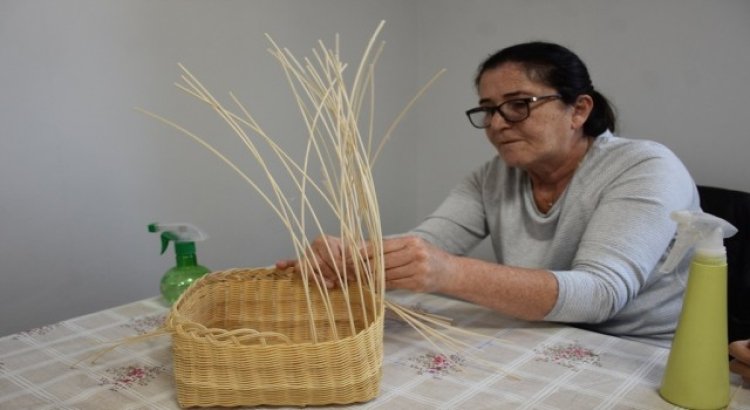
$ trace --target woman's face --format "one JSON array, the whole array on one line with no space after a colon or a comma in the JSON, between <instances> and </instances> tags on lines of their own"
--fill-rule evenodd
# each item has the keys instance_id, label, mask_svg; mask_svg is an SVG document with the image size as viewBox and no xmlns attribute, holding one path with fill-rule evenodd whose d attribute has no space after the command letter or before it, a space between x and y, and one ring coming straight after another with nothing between
<instances>
[{"instance_id":1,"label":"woman's face","mask_svg":"<svg viewBox=\"0 0 750 410\"><path fill-rule=\"evenodd\" d=\"M546 99L530 103L530 116L521 122L509 123L496 113L492 116L489 126L485 131L489 140L507 165L528 170L551 171L565 160L577 139L582 136L582 126L573 114L575 110L558 99ZM530 79L521 65L517 63L506 63L498 67L484 72L481 76L478 89L480 106L496 106L510 99L557 94L555 89Z\"/></svg>"}]
</instances>

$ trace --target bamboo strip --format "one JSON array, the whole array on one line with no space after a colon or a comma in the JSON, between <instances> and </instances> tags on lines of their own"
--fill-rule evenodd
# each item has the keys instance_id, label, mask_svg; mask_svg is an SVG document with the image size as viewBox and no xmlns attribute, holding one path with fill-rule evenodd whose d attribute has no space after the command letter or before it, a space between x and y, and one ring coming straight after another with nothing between
<instances>
[{"instance_id":1,"label":"bamboo strip","mask_svg":"<svg viewBox=\"0 0 750 410\"><path fill-rule=\"evenodd\" d=\"M260 166L271 190L266 192L229 158L201 137L163 117L144 110L139 110L174 128L201 144L243 178L275 212L289 233L300 273L287 277L261 269L219 271L196 282L175 304L165 327L173 334L176 384L181 405L295 405L345 403L368 400L376 395L381 375L383 318L387 306L438 349L438 343L454 351L473 349L473 345L443 333L453 328L446 318L409 311L386 300L381 219L372 170L384 146L405 115L443 71L429 80L393 120L373 153L375 105L375 66L382 53L384 43L376 41L385 24L381 22L366 45L349 88L344 77L347 65L341 61L338 34L332 50L321 41L312 51L314 58L299 60L287 49L281 47L267 34L270 55L280 64L306 129L306 144L301 160L296 162L263 129L232 91L229 95L239 114L224 106L182 63L180 90L209 106L226 124ZM321 262L309 251L308 228L326 234L309 195L316 195L338 220L341 249L333 250L328 242L323 243L340 287L328 290L320 276ZM298 208L294 207L261 152L258 142L267 145L284 170L299 197ZM368 105L367 133L359 133L360 117L366 100ZM317 163L324 181L318 182L308 172ZM248 384L248 371L265 376ZM365 243L372 249L368 258L359 250ZM217 365L227 374L207 379L207 374L216 375ZM338 263L340 256L349 259L349 263ZM304 362L311 369L298 368Z\"/></svg>"}]
</instances>

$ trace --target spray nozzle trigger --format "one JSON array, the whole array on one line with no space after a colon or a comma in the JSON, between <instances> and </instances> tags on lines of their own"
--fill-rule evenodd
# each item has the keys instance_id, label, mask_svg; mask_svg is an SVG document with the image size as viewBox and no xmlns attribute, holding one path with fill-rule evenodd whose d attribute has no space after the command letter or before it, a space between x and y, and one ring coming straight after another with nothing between
<instances>
[{"instance_id":1,"label":"spray nozzle trigger","mask_svg":"<svg viewBox=\"0 0 750 410\"><path fill-rule=\"evenodd\" d=\"M207 235L202 231L193 225L186 223L153 223L148 225L148 231L153 233L158 232L162 232L161 237L161 253L163 254L166 250L170 241L174 241L176 243L184 243L202 241L206 239Z\"/></svg>"},{"instance_id":2,"label":"spray nozzle trigger","mask_svg":"<svg viewBox=\"0 0 750 410\"><path fill-rule=\"evenodd\" d=\"M720 257L726 254L723 242L724 238L732 237L738 229L728 222L713 215L699 211L675 211L670 214L671 219L677 222L677 233L674 244L666 260L660 269L663 274L672 271L683 258L690 248L696 246L696 252L707 256Z\"/></svg>"}]
</instances>

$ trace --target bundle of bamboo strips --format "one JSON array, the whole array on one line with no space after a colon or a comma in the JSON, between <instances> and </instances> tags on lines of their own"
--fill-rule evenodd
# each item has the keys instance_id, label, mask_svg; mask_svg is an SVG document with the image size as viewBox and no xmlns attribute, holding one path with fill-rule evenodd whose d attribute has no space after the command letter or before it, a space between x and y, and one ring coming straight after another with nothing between
<instances>
[{"instance_id":1,"label":"bundle of bamboo strips","mask_svg":"<svg viewBox=\"0 0 750 410\"><path fill-rule=\"evenodd\" d=\"M385 144L408 109L442 73L438 72L401 111L373 151L374 69L384 43L374 46L385 22L380 23L365 49L349 88L344 79L345 63L340 59L338 35L332 50L319 40L313 59L297 60L289 50L278 46L269 35L270 53L278 60L285 73L307 131L306 149L302 161L295 161L269 137L234 94L229 93L238 113L228 110L185 66L177 87L211 107L223 119L261 167L272 190L266 193L245 171L206 140L170 120L147 111L141 111L181 131L215 154L257 191L288 229L301 274L264 269L235 269L211 274L193 284L173 306L165 328L172 334L178 400L182 406L297 405L348 403L370 400L378 394L381 375L384 308L388 308L432 342L440 342L454 350L470 346L437 330L452 327L439 318L415 312L386 301L380 214L371 170ZM345 254L353 257L353 264L333 266L340 286L328 290L319 274L318 260L307 250L311 247L305 231L311 223L320 235L326 232L307 194L316 194L339 221L339 234ZM294 209L251 135L268 146L291 180L300 200L299 209ZM365 100L370 109L367 136L358 130ZM308 173L312 162L320 165L324 183L318 183ZM359 249L366 243L371 247L370 257L363 257ZM333 248L325 249L335 261Z\"/></svg>"}]
</instances>

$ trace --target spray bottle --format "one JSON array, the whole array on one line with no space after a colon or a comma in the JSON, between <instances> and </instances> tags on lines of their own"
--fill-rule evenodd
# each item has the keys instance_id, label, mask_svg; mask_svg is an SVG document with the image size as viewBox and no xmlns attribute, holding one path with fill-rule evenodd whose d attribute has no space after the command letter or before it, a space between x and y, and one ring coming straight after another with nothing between
<instances>
[{"instance_id":1,"label":"spray bottle","mask_svg":"<svg viewBox=\"0 0 750 410\"><path fill-rule=\"evenodd\" d=\"M169 224L153 223L148 226L148 232L161 232L161 253L165 253L170 241L174 242L176 258L176 266L170 269L163 275L160 285L161 293L168 303L173 304L185 290L197 279L208 273L209 269L198 264L196 255L195 242L205 240L207 236L195 226L183 223L173 223Z\"/></svg>"},{"instance_id":2,"label":"spray bottle","mask_svg":"<svg viewBox=\"0 0 750 410\"><path fill-rule=\"evenodd\" d=\"M736 233L737 229L729 223L715 216L698 211L678 211L671 214L672 219L678 223L677 234L673 247L661 269L665 273L673 270L691 248L696 247L691 262L684 302L659 393L667 401L678 406L691 409L719 409L728 406L730 398L727 328L727 260L723 239Z\"/></svg>"}]
</instances>

